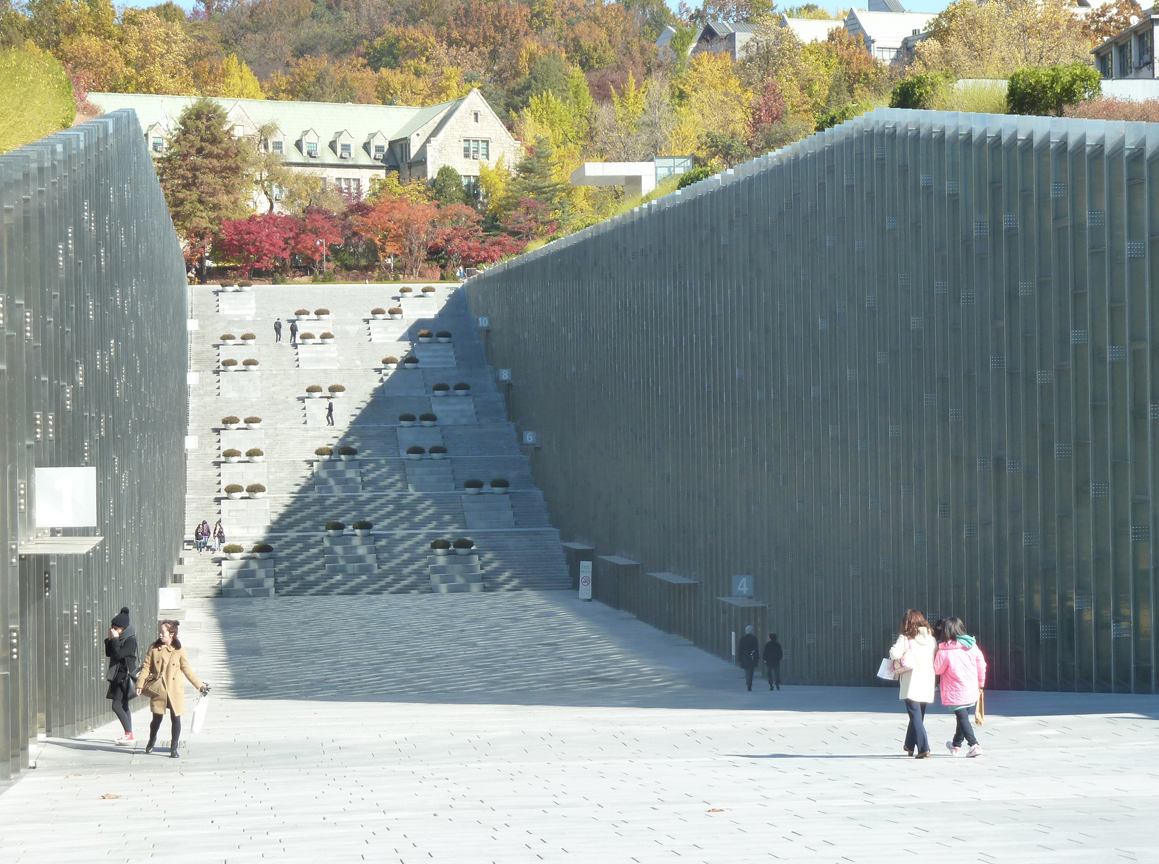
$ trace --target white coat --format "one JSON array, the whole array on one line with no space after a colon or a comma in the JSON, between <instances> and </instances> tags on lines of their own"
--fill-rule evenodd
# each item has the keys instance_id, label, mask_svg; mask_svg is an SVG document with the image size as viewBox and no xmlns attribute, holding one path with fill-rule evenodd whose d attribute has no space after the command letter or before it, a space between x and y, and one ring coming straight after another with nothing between
<instances>
[{"instance_id":1,"label":"white coat","mask_svg":"<svg viewBox=\"0 0 1159 864\"><path fill-rule=\"evenodd\" d=\"M901 635L889 651L890 658L899 661L908 648L913 662L913 669L900 675L900 690L899 699L929 704L934 701L935 676L934 669L934 660L937 644L931 632L926 628L920 628L917 636L911 639Z\"/></svg>"}]
</instances>

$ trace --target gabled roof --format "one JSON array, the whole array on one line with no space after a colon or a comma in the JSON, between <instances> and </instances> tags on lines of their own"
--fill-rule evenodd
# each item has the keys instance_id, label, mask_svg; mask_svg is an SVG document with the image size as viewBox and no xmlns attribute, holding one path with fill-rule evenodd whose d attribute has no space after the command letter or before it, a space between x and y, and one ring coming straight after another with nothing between
<instances>
[{"instance_id":1,"label":"gabled roof","mask_svg":"<svg viewBox=\"0 0 1159 864\"><path fill-rule=\"evenodd\" d=\"M465 99L458 99L414 110L415 114L401 127L390 136L391 140L396 140L408 137L416 132L429 122L445 112L449 116Z\"/></svg>"},{"instance_id":2,"label":"gabled roof","mask_svg":"<svg viewBox=\"0 0 1159 864\"><path fill-rule=\"evenodd\" d=\"M1111 44L1121 41L1126 37L1140 30L1153 28L1156 24L1155 20L1156 16L1155 6L1142 10L1137 22L1108 38L1095 47L1090 53L1097 54Z\"/></svg>"},{"instance_id":3,"label":"gabled roof","mask_svg":"<svg viewBox=\"0 0 1159 864\"><path fill-rule=\"evenodd\" d=\"M898 0L869 0L868 7L868 11L878 12L903 13L906 11Z\"/></svg>"},{"instance_id":4,"label":"gabled roof","mask_svg":"<svg viewBox=\"0 0 1159 864\"><path fill-rule=\"evenodd\" d=\"M715 20L710 20L701 30L697 36L697 41L699 41L700 36L707 32L718 37L726 36L733 33L746 34L752 34L755 30L755 25L739 23L734 24L727 22Z\"/></svg>"},{"instance_id":5,"label":"gabled roof","mask_svg":"<svg viewBox=\"0 0 1159 864\"><path fill-rule=\"evenodd\" d=\"M867 45L871 42L884 47L900 47L903 39L917 31L924 30L935 14L913 13L874 12L862 10L851 10L845 22L846 27L851 33L860 32L865 33Z\"/></svg>"},{"instance_id":6,"label":"gabled roof","mask_svg":"<svg viewBox=\"0 0 1159 864\"><path fill-rule=\"evenodd\" d=\"M830 32L844 26L844 22L840 20L808 19L792 18L782 15L780 24L789 28L802 43L807 43L826 41Z\"/></svg>"}]
</instances>

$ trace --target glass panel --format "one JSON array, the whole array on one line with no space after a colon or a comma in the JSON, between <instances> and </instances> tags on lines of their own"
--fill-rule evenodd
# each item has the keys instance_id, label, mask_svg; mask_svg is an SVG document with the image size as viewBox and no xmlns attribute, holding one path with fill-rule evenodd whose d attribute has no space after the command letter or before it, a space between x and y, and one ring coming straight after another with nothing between
<instances>
[{"instance_id":1,"label":"glass panel","mask_svg":"<svg viewBox=\"0 0 1159 864\"><path fill-rule=\"evenodd\" d=\"M489 159L489 141L485 140L480 142L480 154L482 159L485 160Z\"/></svg>"},{"instance_id":2,"label":"glass panel","mask_svg":"<svg viewBox=\"0 0 1159 864\"><path fill-rule=\"evenodd\" d=\"M471 155L471 145L470 141L465 139L463 142L463 156L465 159L469 159Z\"/></svg>"}]
</instances>

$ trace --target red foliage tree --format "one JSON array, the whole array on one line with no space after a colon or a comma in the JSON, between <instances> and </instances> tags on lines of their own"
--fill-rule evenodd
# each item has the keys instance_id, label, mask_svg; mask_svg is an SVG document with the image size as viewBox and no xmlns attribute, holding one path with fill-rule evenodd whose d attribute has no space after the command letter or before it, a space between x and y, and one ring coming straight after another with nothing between
<instances>
[{"instance_id":1,"label":"red foliage tree","mask_svg":"<svg viewBox=\"0 0 1159 864\"><path fill-rule=\"evenodd\" d=\"M292 251L317 269L331 247L340 245L343 241L343 235L340 216L321 208L308 208L300 222L300 228L292 246Z\"/></svg>"},{"instance_id":2,"label":"red foliage tree","mask_svg":"<svg viewBox=\"0 0 1159 864\"><path fill-rule=\"evenodd\" d=\"M504 231L526 242L536 236L549 236L558 230L558 221L552 217L550 203L530 198L522 198L501 224Z\"/></svg>"},{"instance_id":3,"label":"red foliage tree","mask_svg":"<svg viewBox=\"0 0 1159 864\"><path fill-rule=\"evenodd\" d=\"M266 271L287 263L293 243L298 233L298 220L290 216L267 213L244 218L224 221L214 245L215 254L226 261L240 265L243 276L247 276L254 270Z\"/></svg>"},{"instance_id":4,"label":"red foliage tree","mask_svg":"<svg viewBox=\"0 0 1159 864\"><path fill-rule=\"evenodd\" d=\"M772 126L785 116L785 103L776 80L770 77L766 82L759 97L753 102L749 116L746 120L746 142L753 151L760 149L765 135Z\"/></svg>"},{"instance_id":5,"label":"red foliage tree","mask_svg":"<svg viewBox=\"0 0 1159 864\"><path fill-rule=\"evenodd\" d=\"M381 259L391 254L400 257L404 273L417 278L420 268L426 259L436 238L438 207L425 202L415 202L392 198L383 198L364 216L357 216L352 219L357 230L374 243Z\"/></svg>"}]
</instances>

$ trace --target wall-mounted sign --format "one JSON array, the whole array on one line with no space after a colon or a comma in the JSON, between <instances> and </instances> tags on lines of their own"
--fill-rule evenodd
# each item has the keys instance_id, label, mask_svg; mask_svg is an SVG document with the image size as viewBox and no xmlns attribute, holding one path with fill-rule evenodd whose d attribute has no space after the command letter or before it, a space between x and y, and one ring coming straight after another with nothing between
<instances>
[{"instance_id":1,"label":"wall-mounted sign","mask_svg":"<svg viewBox=\"0 0 1159 864\"><path fill-rule=\"evenodd\" d=\"M512 374L510 369L498 369L498 381L503 382L510 383L512 380Z\"/></svg>"},{"instance_id":2,"label":"wall-mounted sign","mask_svg":"<svg viewBox=\"0 0 1159 864\"><path fill-rule=\"evenodd\" d=\"M579 599L591 601L592 597L592 561L581 561L579 564Z\"/></svg>"},{"instance_id":3,"label":"wall-mounted sign","mask_svg":"<svg viewBox=\"0 0 1159 864\"><path fill-rule=\"evenodd\" d=\"M750 575L734 575L732 578L732 596L737 597L753 597L753 577Z\"/></svg>"},{"instance_id":4,"label":"wall-mounted sign","mask_svg":"<svg viewBox=\"0 0 1159 864\"><path fill-rule=\"evenodd\" d=\"M97 526L97 507L96 503L97 481L96 467L37 467L35 471L35 522L37 528L81 528Z\"/></svg>"},{"instance_id":5,"label":"wall-mounted sign","mask_svg":"<svg viewBox=\"0 0 1159 864\"><path fill-rule=\"evenodd\" d=\"M522 434L522 442L525 446L538 447L540 446L538 435L536 431L525 430Z\"/></svg>"},{"instance_id":6,"label":"wall-mounted sign","mask_svg":"<svg viewBox=\"0 0 1159 864\"><path fill-rule=\"evenodd\" d=\"M481 316L476 320L478 320L477 327L480 330L490 330L489 317L487 316Z\"/></svg>"}]
</instances>

